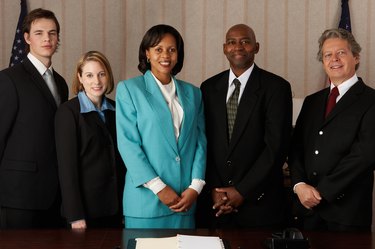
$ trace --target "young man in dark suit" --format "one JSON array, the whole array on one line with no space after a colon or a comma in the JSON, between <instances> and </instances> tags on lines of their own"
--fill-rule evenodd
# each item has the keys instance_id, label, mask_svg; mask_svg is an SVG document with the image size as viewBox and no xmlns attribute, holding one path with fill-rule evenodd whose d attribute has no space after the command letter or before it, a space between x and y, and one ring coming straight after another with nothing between
<instances>
[{"instance_id":1,"label":"young man in dark suit","mask_svg":"<svg viewBox=\"0 0 375 249\"><path fill-rule=\"evenodd\" d=\"M285 206L282 167L286 159L291 132L292 112L292 101L290 84L281 77L261 69L254 62L254 58L259 50L259 44L256 40L254 32L248 25L239 24L230 28L227 32L223 50L230 64L230 69L218 74L203 82L201 88L203 95L206 123L206 132L208 143L208 147L205 195L200 198L197 220L198 226L213 226L217 228L230 227L280 227L285 219ZM213 224L204 224L208 217L213 218ZM208 198L212 200L205 203L204 198Z\"/></svg>"},{"instance_id":2,"label":"young man in dark suit","mask_svg":"<svg viewBox=\"0 0 375 249\"><path fill-rule=\"evenodd\" d=\"M350 32L342 29L331 29L323 32L319 40L319 46L318 59L323 63L323 67L330 80L330 86L316 93L306 97L296 124L290 157L291 178L300 208L301 213L304 217L304 228L312 230L345 231L364 230L371 231L373 176L375 161L375 90L365 85L361 78L357 77L356 72L359 65L361 48Z\"/></svg>"},{"instance_id":3,"label":"young man in dark suit","mask_svg":"<svg viewBox=\"0 0 375 249\"><path fill-rule=\"evenodd\" d=\"M42 9L35 9L26 16L23 26L23 32L29 53L22 63L0 72L0 112L2 116L0 123L0 228L20 228L53 227L59 225L59 195L56 153L54 135L54 117L57 106L68 99L68 88L65 81L57 72L52 69L51 60L59 44L59 24L53 12ZM44 75L49 69L53 79L44 80Z\"/></svg>"}]
</instances>

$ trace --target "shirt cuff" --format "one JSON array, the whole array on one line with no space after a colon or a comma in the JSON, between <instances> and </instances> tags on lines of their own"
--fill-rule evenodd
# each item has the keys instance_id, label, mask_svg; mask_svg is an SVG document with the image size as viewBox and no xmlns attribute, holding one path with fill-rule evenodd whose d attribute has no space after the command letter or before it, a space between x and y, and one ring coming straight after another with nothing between
<instances>
[{"instance_id":1,"label":"shirt cuff","mask_svg":"<svg viewBox=\"0 0 375 249\"><path fill-rule=\"evenodd\" d=\"M296 191L295 190L298 185L307 184L304 182L300 182L296 183L293 187L293 192L296 193Z\"/></svg>"},{"instance_id":2,"label":"shirt cuff","mask_svg":"<svg viewBox=\"0 0 375 249\"><path fill-rule=\"evenodd\" d=\"M188 187L195 190L199 194L200 194L203 188L206 183L204 180L198 179L193 179L191 185Z\"/></svg>"},{"instance_id":3,"label":"shirt cuff","mask_svg":"<svg viewBox=\"0 0 375 249\"><path fill-rule=\"evenodd\" d=\"M160 178L161 177L156 177L144 184L142 185L145 187L151 190L155 195L167 186Z\"/></svg>"}]
</instances>

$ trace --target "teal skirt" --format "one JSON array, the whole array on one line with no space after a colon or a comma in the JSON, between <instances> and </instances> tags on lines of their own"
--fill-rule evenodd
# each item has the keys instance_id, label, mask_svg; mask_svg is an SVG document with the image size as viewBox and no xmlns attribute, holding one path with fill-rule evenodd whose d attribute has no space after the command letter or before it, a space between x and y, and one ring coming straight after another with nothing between
<instances>
[{"instance_id":1,"label":"teal skirt","mask_svg":"<svg viewBox=\"0 0 375 249\"><path fill-rule=\"evenodd\" d=\"M136 228L140 228L147 229L149 228L154 229L195 229L195 224L194 215L181 215L176 213L171 215L159 217L149 218L143 218L124 216L125 224L125 228L127 229Z\"/></svg>"}]
</instances>

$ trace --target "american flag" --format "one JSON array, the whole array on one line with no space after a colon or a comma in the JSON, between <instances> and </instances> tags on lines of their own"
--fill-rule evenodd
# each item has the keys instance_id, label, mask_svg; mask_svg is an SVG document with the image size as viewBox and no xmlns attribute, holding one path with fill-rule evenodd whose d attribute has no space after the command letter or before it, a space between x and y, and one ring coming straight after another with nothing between
<instances>
[{"instance_id":1,"label":"american flag","mask_svg":"<svg viewBox=\"0 0 375 249\"><path fill-rule=\"evenodd\" d=\"M14 39L9 66L10 67L21 62L26 55L25 46L26 48L25 43L22 31L22 24L24 19L27 14L27 4L26 0L22 0L20 1L21 9L20 14Z\"/></svg>"},{"instance_id":2,"label":"american flag","mask_svg":"<svg viewBox=\"0 0 375 249\"><path fill-rule=\"evenodd\" d=\"M351 27L350 14L348 1L350 0L342 0L342 5L341 3L342 11L341 16L339 24L339 28L342 28L350 32L351 32Z\"/></svg>"}]
</instances>

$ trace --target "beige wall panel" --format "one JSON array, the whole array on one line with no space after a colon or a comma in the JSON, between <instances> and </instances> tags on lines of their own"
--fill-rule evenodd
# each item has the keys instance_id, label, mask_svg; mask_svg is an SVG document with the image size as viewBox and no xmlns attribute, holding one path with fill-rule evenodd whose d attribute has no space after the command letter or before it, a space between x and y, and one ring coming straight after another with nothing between
<instances>
[{"instance_id":1,"label":"beige wall panel","mask_svg":"<svg viewBox=\"0 0 375 249\"><path fill-rule=\"evenodd\" d=\"M263 48L266 52L268 57L266 66L268 70L276 74L284 76L285 74L285 67L287 64L285 51L287 50L287 44L284 38L289 34L285 33L287 26L285 18L285 13L286 9L285 2L286 1L270 0L267 7L268 19L267 17L268 26L267 24L266 34L268 37L267 47Z\"/></svg>"},{"instance_id":2,"label":"beige wall panel","mask_svg":"<svg viewBox=\"0 0 375 249\"><path fill-rule=\"evenodd\" d=\"M104 32L105 22L112 17L106 16L105 9L105 5L102 0L84 0L82 7L82 18L83 16L82 27L83 36L82 52L93 50L98 50L104 52L104 39L108 40L109 36ZM107 5L108 3L111 1L107 1Z\"/></svg>"},{"instance_id":3,"label":"beige wall panel","mask_svg":"<svg viewBox=\"0 0 375 249\"><path fill-rule=\"evenodd\" d=\"M71 86L73 75L77 61L86 48L87 30L87 24L85 20L86 10L86 6L85 1L68 0L64 0L62 12L60 16L56 14L61 26L60 38L61 40L61 46L58 52L54 57L53 62L54 67L64 76L69 86L69 91L71 88ZM61 58L62 64L56 62ZM73 97L73 94L70 90L70 97ZM55 10L51 8L51 10Z\"/></svg>"},{"instance_id":4,"label":"beige wall panel","mask_svg":"<svg viewBox=\"0 0 375 249\"><path fill-rule=\"evenodd\" d=\"M204 70L202 76L204 80L220 72L224 69L223 67L222 58L225 57L223 53L223 46L226 28L227 24L223 21L231 19L233 23L241 22L241 17L235 16L231 13L229 11L224 3L227 1L221 1L209 0L211 1L206 1L207 3L204 21L205 30L203 34L203 43L204 51L202 51L202 61ZM199 49L195 52L199 53ZM218 1L222 4L217 4ZM225 66L228 67L226 62ZM231 26L231 23L228 25Z\"/></svg>"},{"instance_id":5,"label":"beige wall panel","mask_svg":"<svg viewBox=\"0 0 375 249\"><path fill-rule=\"evenodd\" d=\"M144 0L144 6L143 4L144 12L143 11L144 24L143 31L145 32L151 27L158 24L166 22L165 21L165 8L165 0L153 1L155 0Z\"/></svg>"},{"instance_id":6,"label":"beige wall panel","mask_svg":"<svg viewBox=\"0 0 375 249\"><path fill-rule=\"evenodd\" d=\"M125 43L123 39L125 27L124 23L122 23L123 13L123 1L119 0L110 0L111 4L105 5L105 10L104 14L106 18L102 37L103 41L103 51L100 51L105 54L109 61L113 70L115 85L123 78L121 69L123 64L125 64L125 50L124 45ZM113 99L115 98L115 89L109 96Z\"/></svg>"},{"instance_id":7,"label":"beige wall panel","mask_svg":"<svg viewBox=\"0 0 375 249\"><path fill-rule=\"evenodd\" d=\"M356 38L358 43L361 45L362 49L360 61L360 66L358 70L358 76L362 77L364 81L368 84L372 85L374 88L375 84L369 81L369 77L371 69L370 66L370 62L374 56L370 54L371 40L371 34L372 32L370 23L368 23L370 16L371 12L368 8L371 2L367 0L357 1L355 4L356 11L353 13L353 17L350 18L354 18L359 21L362 25L354 27L352 25L352 31Z\"/></svg>"},{"instance_id":8,"label":"beige wall panel","mask_svg":"<svg viewBox=\"0 0 375 249\"><path fill-rule=\"evenodd\" d=\"M121 59L126 61L123 69L123 79L134 77L140 74L137 68L138 62L138 53L139 45L144 34L146 30L145 26L145 22L146 16L145 11L142 7L145 5L143 0L137 1L124 1L125 3L124 9L126 11L123 24L118 23L126 28L122 31L126 33L123 35L123 40L125 47L125 57Z\"/></svg>"},{"instance_id":9,"label":"beige wall panel","mask_svg":"<svg viewBox=\"0 0 375 249\"><path fill-rule=\"evenodd\" d=\"M163 9L161 9L163 15L162 16L162 20L161 18L160 23L162 23L170 25L174 27L180 32L182 36L185 36L184 31L184 17L185 17L183 12L185 4L184 1L168 0L163 0L164 3L163 6L159 6Z\"/></svg>"},{"instance_id":10,"label":"beige wall panel","mask_svg":"<svg viewBox=\"0 0 375 249\"><path fill-rule=\"evenodd\" d=\"M262 1L259 0L255 1L249 1L246 3L247 7L245 19L247 24L252 27L256 35L256 38L260 45L260 49L259 53L255 56L255 61L257 65L266 69L265 65L266 47L267 38L266 33L267 22L265 22L265 9L268 4L268 0Z\"/></svg>"},{"instance_id":11,"label":"beige wall panel","mask_svg":"<svg viewBox=\"0 0 375 249\"><path fill-rule=\"evenodd\" d=\"M0 26L2 26L4 30L0 33L2 48L1 52L5 52L4 53L3 57L1 61L3 63L0 67L0 69L1 69L5 67L8 67L11 54L11 51L16 28L17 26L18 16L20 12L20 3L16 1L9 1L4 0L2 4L2 5L4 9L4 16L3 14L0 20L4 23ZM9 17L14 15L17 18L9 18Z\"/></svg>"},{"instance_id":12,"label":"beige wall panel","mask_svg":"<svg viewBox=\"0 0 375 249\"><path fill-rule=\"evenodd\" d=\"M204 77L202 76L203 72L203 55L205 52L203 44L207 44L203 42L205 37L207 37L202 34L205 32L205 28L202 24L202 20L204 19L204 15L205 5L204 1L198 0L189 0L185 2L184 8L185 10L185 34L183 38L184 42L185 57L183 70L184 74L177 75L177 77L192 83L196 85L200 85ZM218 59L219 54L214 56Z\"/></svg>"},{"instance_id":13,"label":"beige wall panel","mask_svg":"<svg viewBox=\"0 0 375 249\"><path fill-rule=\"evenodd\" d=\"M306 54L304 48L306 43L305 28L305 20L297 21L300 15L305 12L305 1L293 0L295 1L289 1L287 8L287 14L286 18L287 26L287 65L285 77L293 86L293 96L297 98L303 97L304 89L305 87L302 80L304 77L306 71L305 64L306 59Z\"/></svg>"},{"instance_id":14,"label":"beige wall panel","mask_svg":"<svg viewBox=\"0 0 375 249\"><path fill-rule=\"evenodd\" d=\"M369 59L368 70L369 74L368 75L368 79L366 79L366 83L372 86L373 87L375 87L375 55L374 57L375 49L375 29L374 31L375 25L375 2L373 1L369 1L369 10L368 14L369 14L368 20L369 30L371 30L371 34L369 37L368 43L369 43L367 52L365 52L369 54Z\"/></svg>"}]
</instances>

